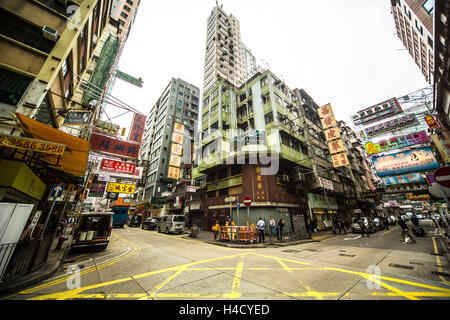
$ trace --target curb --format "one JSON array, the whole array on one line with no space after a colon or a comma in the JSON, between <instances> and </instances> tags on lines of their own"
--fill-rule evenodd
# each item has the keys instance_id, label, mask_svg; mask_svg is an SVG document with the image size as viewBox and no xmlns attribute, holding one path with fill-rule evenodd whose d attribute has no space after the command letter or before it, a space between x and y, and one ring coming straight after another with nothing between
<instances>
[{"instance_id":1,"label":"curb","mask_svg":"<svg viewBox=\"0 0 450 320\"><path fill-rule=\"evenodd\" d=\"M206 241L205 243L232 248L243 249L248 249L255 248L253 249L262 248L268 248L270 247L275 248L280 247L284 247L301 244L308 243L316 242L320 242L320 240L316 240L309 239L305 240L301 240L293 242L285 243L267 243L262 244L258 243L254 244L246 244L242 245L223 242Z\"/></svg>"},{"instance_id":2,"label":"curb","mask_svg":"<svg viewBox=\"0 0 450 320\"><path fill-rule=\"evenodd\" d=\"M4 287L0 289L0 297L12 292L17 291L24 288L34 284L42 281L50 277L57 272L63 261L64 261L68 251L68 245L64 250L64 252L60 260L55 263L50 268L46 262L42 267L27 275L23 278L29 277L28 279L20 281L18 278L18 282L8 284ZM45 273L39 274L46 269L49 269ZM31 276L36 273L35 277Z\"/></svg>"}]
</instances>

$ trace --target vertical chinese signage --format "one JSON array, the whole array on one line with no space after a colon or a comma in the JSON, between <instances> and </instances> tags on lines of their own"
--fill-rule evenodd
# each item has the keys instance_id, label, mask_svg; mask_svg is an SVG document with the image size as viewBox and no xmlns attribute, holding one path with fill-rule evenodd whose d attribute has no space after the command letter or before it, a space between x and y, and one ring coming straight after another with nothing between
<instances>
[{"instance_id":1,"label":"vertical chinese signage","mask_svg":"<svg viewBox=\"0 0 450 320\"><path fill-rule=\"evenodd\" d=\"M255 168L256 172L256 200L258 201L264 200L268 200L267 197L268 195L266 194L265 187L267 184L266 177L268 176L262 176L261 173L261 167L257 167Z\"/></svg>"},{"instance_id":2,"label":"vertical chinese signage","mask_svg":"<svg viewBox=\"0 0 450 320\"><path fill-rule=\"evenodd\" d=\"M184 139L184 125L178 123L174 123L174 131L172 135L171 155L170 156L168 171L168 178L179 180L181 162L182 158L182 146Z\"/></svg>"},{"instance_id":3,"label":"vertical chinese signage","mask_svg":"<svg viewBox=\"0 0 450 320\"><path fill-rule=\"evenodd\" d=\"M439 128L439 125L435 119L434 116L430 115L429 116L425 116L424 118L426 122L430 129L435 129Z\"/></svg>"},{"instance_id":4,"label":"vertical chinese signage","mask_svg":"<svg viewBox=\"0 0 450 320\"><path fill-rule=\"evenodd\" d=\"M333 112L331 105L328 104L318 109L318 111L322 124L324 131L325 136L327 141L330 153L332 157L333 164L335 168L349 165L348 159L343 140L341 138L341 134L335 118Z\"/></svg>"},{"instance_id":5,"label":"vertical chinese signage","mask_svg":"<svg viewBox=\"0 0 450 320\"><path fill-rule=\"evenodd\" d=\"M145 128L146 116L141 114L137 114L135 113L134 115L132 124L128 140L136 142L141 143L143 135Z\"/></svg>"}]
</instances>

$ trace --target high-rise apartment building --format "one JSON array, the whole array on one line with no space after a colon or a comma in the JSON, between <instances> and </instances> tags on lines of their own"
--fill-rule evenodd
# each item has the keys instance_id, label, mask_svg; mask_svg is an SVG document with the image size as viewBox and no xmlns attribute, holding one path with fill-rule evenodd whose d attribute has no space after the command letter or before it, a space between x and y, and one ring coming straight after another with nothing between
<instances>
[{"instance_id":1,"label":"high-rise apartment building","mask_svg":"<svg viewBox=\"0 0 450 320\"><path fill-rule=\"evenodd\" d=\"M111 18L119 22L118 37L122 40L127 39L131 29L131 27L135 20L137 13L138 8L140 4L140 0L113 0L112 4L111 13Z\"/></svg>"},{"instance_id":2,"label":"high-rise apartment building","mask_svg":"<svg viewBox=\"0 0 450 320\"><path fill-rule=\"evenodd\" d=\"M252 77L259 69L259 67L257 63L256 58L252 53L250 49L244 44L242 42L242 46L243 66L244 66L243 71L244 80L245 80Z\"/></svg>"},{"instance_id":3,"label":"high-rise apartment building","mask_svg":"<svg viewBox=\"0 0 450 320\"><path fill-rule=\"evenodd\" d=\"M182 179L186 174L190 174L189 157L181 162L178 178L174 178L169 172L171 164L171 154L173 154L173 145L176 133L174 133L176 124L184 125L184 132L189 134L193 138L198 115L199 103L199 96L200 92L199 88L180 79L173 78L165 89L160 97L150 110L146 123L139 159L148 163L146 175L144 178L145 186L139 190L138 194L137 203L140 207L145 207L144 214L149 212L151 198L160 196L167 192L171 191L178 179ZM161 210L152 210L152 216L159 216ZM184 137L184 143L190 144L187 134Z\"/></svg>"},{"instance_id":4,"label":"high-rise apartment building","mask_svg":"<svg viewBox=\"0 0 450 320\"><path fill-rule=\"evenodd\" d=\"M242 44L240 34L240 23L232 14L228 15L221 7L216 6L212 11L208 19L207 28L207 35L205 59L204 80L204 93L206 93L212 88L219 78L226 80L235 86L239 86L243 81L244 65Z\"/></svg>"},{"instance_id":5,"label":"high-rise apartment building","mask_svg":"<svg viewBox=\"0 0 450 320\"><path fill-rule=\"evenodd\" d=\"M397 34L424 75L427 82L433 85L434 71L433 18L434 0L391 0L392 12L394 18Z\"/></svg>"}]
</instances>

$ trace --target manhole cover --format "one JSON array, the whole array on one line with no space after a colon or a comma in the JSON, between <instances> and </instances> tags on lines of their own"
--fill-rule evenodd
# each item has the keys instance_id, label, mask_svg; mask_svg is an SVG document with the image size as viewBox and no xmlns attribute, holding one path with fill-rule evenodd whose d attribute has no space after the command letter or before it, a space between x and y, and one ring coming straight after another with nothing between
<instances>
[{"instance_id":1,"label":"manhole cover","mask_svg":"<svg viewBox=\"0 0 450 320\"><path fill-rule=\"evenodd\" d=\"M406 269L410 269L411 270L415 268L413 267L404 265L394 264L392 263L388 265L391 267Z\"/></svg>"},{"instance_id":2,"label":"manhole cover","mask_svg":"<svg viewBox=\"0 0 450 320\"><path fill-rule=\"evenodd\" d=\"M450 277L450 274L443 272L431 271L432 274L443 276Z\"/></svg>"},{"instance_id":3,"label":"manhole cover","mask_svg":"<svg viewBox=\"0 0 450 320\"><path fill-rule=\"evenodd\" d=\"M355 255L341 254L337 254L340 256L350 257L354 257Z\"/></svg>"}]
</instances>

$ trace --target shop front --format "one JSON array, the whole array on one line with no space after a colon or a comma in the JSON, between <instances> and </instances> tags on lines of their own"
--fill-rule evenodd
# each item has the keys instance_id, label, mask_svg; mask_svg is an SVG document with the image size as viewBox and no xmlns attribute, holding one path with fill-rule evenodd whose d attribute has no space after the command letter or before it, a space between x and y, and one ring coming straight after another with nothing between
<instances>
[{"instance_id":1,"label":"shop front","mask_svg":"<svg viewBox=\"0 0 450 320\"><path fill-rule=\"evenodd\" d=\"M332 220L338 217L338 206L337 202L335 198L330 196L325 197L325 196L318 194L308 193L308 203L310 210L315 231L321 231L332 230L333 227Z\"/></svg>"}]
</instances>

